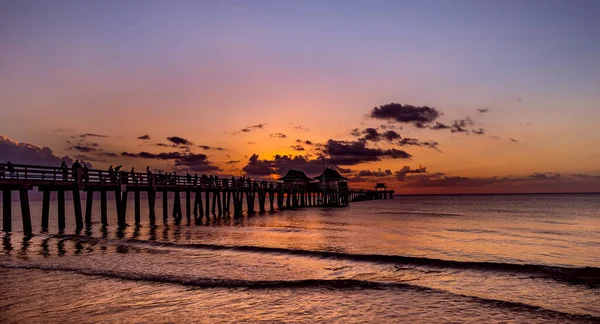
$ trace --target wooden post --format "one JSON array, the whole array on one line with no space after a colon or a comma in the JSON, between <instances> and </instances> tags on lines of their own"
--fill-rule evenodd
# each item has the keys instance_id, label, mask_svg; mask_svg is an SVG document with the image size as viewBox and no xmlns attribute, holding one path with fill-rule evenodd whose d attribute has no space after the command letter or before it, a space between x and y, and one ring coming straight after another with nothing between
<instances>
[{"instance_id":1,"label":"wooden post","mask_svg":"<svg viewBox=\"0 0 600 324\"><path fill-rule=\"evenodd\" d=\"M155 213L155 205L156 191L150 189L147 192L148 197L149 213L150 224L153 225L155 224L155 220L156 216Z\"/></svg>"},{"instance_id":2,"label":"wooden post","mask_svg":"<svg viewBox=\"0 0 600 324\"><path fill-rule=\"evenodd\" d=\"M163 200L163 221L166 222L168 221L168 196L166 188L165 190L164 188L162 196Z\"/></svg>"},{"instance_id":3,"label":"wooden post","mask_svg":"<svg viewBox=\"0 0 600 324\"><path fill-rule=\"evenodd\" d=\"M209 217L210 219L210 204L209 195L209 191L210 190L206 189L205 194L205 204L206 202L205 210L205 214L208 220Z\"/></svg>"},{"instance_id":4,"label":"wooden post","mask_svg":"<svg viewBox=\"0 0 600 324\"><path fill-rule=\"evenodd\" d=\"M278 191L277 194L277 202L278 208L280 211L283 207L284 196L283 195L283 191Z\"/></svg>"},{"instance_id":5,"label":"wooden post","mask_svg":"<svg viewBox=\"0 0 600 324\"><path fill-rule=\"evenodd\" d=\"M177 189L175 192L175 194L173 206L173 217L176 223L180 221L182 217L181 208L180 191Z\"/></svg>"},{"instance_id":6,"label":"wooden post","mask_svg":"<svg viewBox=\"0 0 600 324\"><path fill-rule=\"evenodd\" d=\"M216 194L214 191L212 194L212 215L216 215Z\"/></svg>"},{"instance_id":7,"label":"wooden post","mask_svg":"<svg viewBox=\"0 0 600 324\"><path fill-rule=\"evenodd\" d=\"M30 210L29 202L28 191L27 189L21 189L19 190L20 194L20 198L22 217L23 229L24 235L28 236L32 234L32 230Z\"/></svg>"},{"instance_id":8,"label":"wooden post","mask_svg":"<svg viewBox=\"0 0 600 324\"><path fill-rule=\"evenodd\" d=\"M125 227L126 225L126 215L128 196L128 191L126 190L122 192L121 205L121 217L119 221L119 226L121 227Z\"/></svg>"},{"instance_id":9,"label":"wooden post","mask_svg":"<svg viewBox=\"0 0 600 324\"><path fill-rule=\"evenodd\" d=\"M227 192L226 207L227 205L226 209L228 214L231 214L231 195L232 195L230 191Z\"/></svg>"},{"instance_id":10,"label":"wooden post","mask_svg":"<svg viewBox=\"0 0 600 324\"><path fill-rule=\"evenodd\" d=\"M198 215L201 220L204 216L204 212L202 196L202 192L200 190L197 192L197 196L198 200L197 199L198 205Z\"/></svg>"},{"instance_id":11,"label":"wooden post","mask_svg":"<svg viewBox=\"0 0 600 324\"><path fill-rule=\"evenodd\" d=\"M101 222L103 226L107 226L108 225L107 218L107 194L105 190L103 190L99 193L101 193Z\"/></svg>"},{"instance_id":12,"label":"wooden post","mask_svg":"<svg viewBox=\"0 0 600 324\"><path fill-rule=\"evenodd\" d=\"M265 209L266 193L262 190L258 192L259 200L259 211L260 213L264 213L265 211Z\"/></svg>"},{"instance_id":13,"label":"wooden post","mask_svg":"<svg viewBox=\"0 0 600 324\"><path fill-rule=\"evenodd\" d=\"M115 192L115 202L117 214L118 227L122 227L122 195L120 189L116 189Z\"/></svg>"},{"instance_id":14,"label":"wooden post","mask_svg":"<svg viewBox=\"0 0 600 324\"><path fill-rule=\"evenodd\" d=\"M12 205L11 190L7 189L3 189L3 231L7 232L11 232L12 230Z\"/></svg>"},{"instance_id":15,"label":"wooden post","mask_svg":"<svg viewBox=\"0 0 600 324\"><path fill-rule=\"evenodd\" d=\"M58 224L59 232L60 232L64 231L65 227L65 203L64 190L59 188L57 197L58 199Z\"/></svg>"},{"instance_id":16,"label":"wooden post","mask_svg":"<svg viewBox=\"0 0 600 324\"><path fill-rule=\"evenodd\" d=\"M222 214L222 208L221 193L222 192L218 191L216 193L217 198L217 202L218 214L220 217Z\"/></svg>"},{"instance_id":17,"label":"wooden post","mask_svg":"<svg viewBox=\"0 0 600 324\"><path fill-rule=\"evenodd\" d=\"M122 215L122 225L125 226L126 224L126 215L128 199L128 191L126 190L122 192L122 199L121 201L122 207L121 211Z\"/></svg>"},{"instance_id":18,"label":"wooden post","mask_svg":"<svg viewBox=\"0 0 600 324\"><path fill-rule=\"evenodd\" d=\"M44 190L43 193L42 217L42 229L43 231L47 231L49 226L49 217L50 197L50 191L48 190Z\"/></svg>"},{"instance_id":19,"label":"wooden post","mask_svg":"<svg viewBox=\"0 0 600 324\"><path fill-rule=\"evenodd\" d=\"M79 188L75 187L72 191L72 196L74 209L76 225L76 228L79 229L83 228L83 219L81 205L81 201Z\"/></svg>"},{"instance_id":20,"label":"wooden post","mask_svg":"<svg viewBox=\"0 0 600 324\"><path fill-rule=\"evenodd\" d=\"M140 193L139 188L136 188L134 192L134 208L135 224L139 224L141 220L140 201Z\"/></svg>"},{"instance_id":21,"label":"wooden post","mask_svg":"<svg viewBox=\"0 0 600 324\"><path fill-rule=\"evenodd\" d=\"M291 206L291 191L289 192L287 192L286 207L289 209Z\"/></svg>"},{"instance_id":22,"label":"wooden post","mask_svg":"<svg viewBox=\"0 0 600 324\"><path fill-rule=\"evenodd\" d=\"M187 189L186 192L186 216L187 220L190 220L191 218L191 193L189 189Z\"/></svg>"},{"instance_id":23,"label":"wooden post","mask_svg":"<svg viewBox=\"0 0 600 324\"><path fill-rule=\"evenodd\" d=\"M86 196L86 205L85 222L87 226L91 226L92 222L91 217L92 213L93 195L94 194L93 190L88 190Z\"/></svg>"},{"instance_id":24,"label":"wooden post","mask_svg":"<svg viewBox=\"0 0 600 324\"><path fill-rule=\"evenodd\" d=\"M274 211L274 192L272 191L269 192L270 207L270 211Z\"/></svg>"},{"instance_id":25,"label":"wooden post","mask_svg":"<svg viewBox=\"0 0 600 324\"><path fill-rule=\"evenodd\" d=\"M195 219L198 218L198 197L199 193L197 190L195 193L193 207L193 214Z\"/></svg>"}]
</instances>

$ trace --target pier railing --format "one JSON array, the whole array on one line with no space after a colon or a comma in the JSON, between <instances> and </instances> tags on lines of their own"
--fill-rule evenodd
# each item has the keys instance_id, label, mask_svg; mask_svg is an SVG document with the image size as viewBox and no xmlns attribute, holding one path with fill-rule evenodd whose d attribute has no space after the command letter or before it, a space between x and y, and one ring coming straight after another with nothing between
<instances>
[{"instance_id":1,"label":"pier railing","mask_svg":"<svg viewBox=\"0 0 600 324\"><path fill-rule=\"evenodd\" d=\"M252 189L297 190L306 188L302 185L262 180L254 180L247 178L220 178L216 176L181 175L173 174L120 171L112 171L95 169L50 167L18 164L12 164L10 170L6 168L6 164L0 164L0 180L20 182L29 182L32 186L46 183L50 184L95 185L99 186L110 185L149 186L158 188L163 187L192 187L233 189L237 188Z\"/></svg>"}]
</instances>

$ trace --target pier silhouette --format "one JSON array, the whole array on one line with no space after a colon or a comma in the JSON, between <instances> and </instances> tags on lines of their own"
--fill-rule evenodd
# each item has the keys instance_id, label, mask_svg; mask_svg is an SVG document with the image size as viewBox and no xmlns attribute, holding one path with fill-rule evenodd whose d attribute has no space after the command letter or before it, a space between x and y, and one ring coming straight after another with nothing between
<instances>
[{"instance_id":1,"label":"pier silhouette","mask_svg":"<svg viewBox=\"0 0 600 324\"><path fill-rule=\"evenodd\" d=\"M128 196L131 191L134 196L134 224L139 224L141 220L141 192L146 192L149 212L150 224L154 224L157 217L155 209L157 191L162 193L163 221L168 221L169 217L168 199L170 193L174 193L171 216L175 222L180 222L184 216L184 209L186 219L200 221L205 217L231 215L238 217L242 215L245 202L247 214L256 214L255 206L257 197L259 213L267 212L267 198L269 211L275 211L275 204L278 210L308 207L342 207L356 201L393 198L394 190L386 190L353 189L348 187L346 182L331 182L340 178L329 178L328 174L335 174L334 170L326 169L325 176L321 175L322 181L317 177L318 183L307 181L278 182L262 180L258 181L243 177L221 178L213 175L208 176L165 174L152 174L148 168L144 173L121 171L119 166L108 170L89 169L76 164L70 169L64 164L60 167L14 164L7 163L0 165L0 189L3 193L3 231L12 232L12 191L19 191L23 229L24 234L28 235L32 233L31 211L29 201L29 191L35 188L42 193L42 230L48 230L51 192L56 192L58 209L57 216L58 229L61 233L65 228L65 192L72 192L74 213L76 228L81 229L92 224L92 208L95 194L100 192L100 219L103 226L108 226L107 193L114 194L118 226L123 227L127 226L126 219ZM82 209L81 196L82 191L86 194L85 201L85 214ZM184 195L185 209L182 205L182 195Z\"/></svg>"}]
</instances>

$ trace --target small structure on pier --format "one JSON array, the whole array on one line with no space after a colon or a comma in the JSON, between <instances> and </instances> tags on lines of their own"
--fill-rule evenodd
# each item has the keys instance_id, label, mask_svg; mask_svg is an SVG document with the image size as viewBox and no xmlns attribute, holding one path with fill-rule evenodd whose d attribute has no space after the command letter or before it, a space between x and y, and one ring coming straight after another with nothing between
<instances>
[{"instance_id":1,"label":"small structure on pier","mask_svg":"<svg viewBox=\"0 0 600 324\"><path fill-rule=\"evenodd\" d=\"M324 189L347 188L347 184L348 178L342 176L337 170L326 168L324 172L313 178L319 182L321 188Z\"/></svg>"},{"instance_id":2,"label":"small structure on pier","mask_svg":"<svg viewBox=\"0 0 600 324\"><path fill-rule=\"evenodd\" d=\"M278 180L282 181L286 184L301 185L305 185L314 180L309 177L302 171L298 170L288 170L288 171L284 176L279 178Z\"/></svg>"},{"instance_id":3,"label":"small structure on pier","mask_svg":"<svg viewBox=\"0 0 600 324\"><path fill-rule=\"evenodd\" d=\"M375 191L379 191L377 190L383 188L385 192L386 190L387 192L387 185L386 187L385 183L376 183L376 186L374 187Z\"/></svg>"}]
</instances>

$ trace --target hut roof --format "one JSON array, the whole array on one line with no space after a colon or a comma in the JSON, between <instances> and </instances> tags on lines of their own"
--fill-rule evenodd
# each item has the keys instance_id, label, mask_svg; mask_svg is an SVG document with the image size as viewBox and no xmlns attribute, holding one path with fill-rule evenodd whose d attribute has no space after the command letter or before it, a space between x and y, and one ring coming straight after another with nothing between
<instances>
[{"instance_id":1,"label":"hut roof","mask_svg":"<svg viewBox=\"0 0 600 324\"><path fill-rule=\"evenodd\" d=\"M278 179L278 180L287 181L312 181L312 179L307 176L306 175L303 171L297 170L289 170L284 176Z\"/></svg>"},{"instance_id":2,"label":"hut roof","mask_svg":"<svg viewBox=\"0 0 600 324\"><path fill-rule=\"evenodd\" d=\"M313 178L316 180L323 181L323 175L325 176L325 180L348 180L348 178L344 177L336 170L328 168L326 168L323 173Z\"/></svg>"},{"instance_id":3,"label":"hut roof","mask_svg":"<svg viewBox=\"0 0 600 324\"><path fill-rule=\"evenodd\" d=\"M373 188L386 188L388 187L384 184L386 183L376 183L376 186Z\"/></svg>"}]
</instances>

